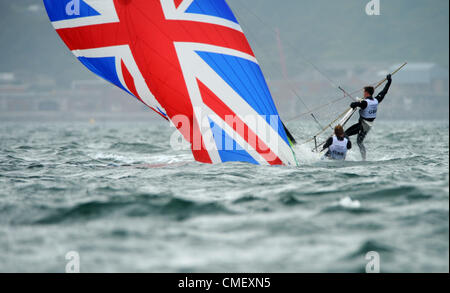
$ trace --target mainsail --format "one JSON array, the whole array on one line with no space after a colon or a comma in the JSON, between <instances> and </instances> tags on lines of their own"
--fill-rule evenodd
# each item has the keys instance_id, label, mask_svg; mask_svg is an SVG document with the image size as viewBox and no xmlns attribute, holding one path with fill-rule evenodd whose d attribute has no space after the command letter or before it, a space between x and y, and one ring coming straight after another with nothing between
<instances>
[{"instance_id":1,"label":"mainsail","mask_svg":"<svg viewBox=\"0 0 450 293\"><path fill-rule=\"evenodd\" d=\"M253 52L235 16L224 0L44 0L48 15L56 31L67 46L88 69L131 95L174 124L186 140L191 144L194 157L197 161L205 163L217 163L233 161L275 165L296 165L296 159L284 126L281 120L262 72ZM182 125L180 117L187 119L187 125Z\"/></svg>"}]
</instances>

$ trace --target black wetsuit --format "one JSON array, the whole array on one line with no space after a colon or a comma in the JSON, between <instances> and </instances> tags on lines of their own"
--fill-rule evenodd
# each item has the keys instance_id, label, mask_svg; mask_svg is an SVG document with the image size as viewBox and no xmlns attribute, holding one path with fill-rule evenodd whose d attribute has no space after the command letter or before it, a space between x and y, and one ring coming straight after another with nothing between
<instances>
[{"instance_id":1,"label":"black wetsuit","mask_svg":"<svg viewBox=\"0 0 450 293\"><path fill-rule=\"evenodd\" d=\"M360 116L358 123L355 124L349 128L345 132L346 136L351 137L349 136L357 135L357 143L360 149L364 161L366 158L366 154L365 147L363 142L368 132L364 129L363 124L363 120L370 122L372 122L377 118L364 118ZM390 86L391 86L392 80L389 78L387 83L383 90L374 98L369 96L367 99L377 99L380 104L384 99L389 90ZM368 104L367 101L364 100L360 102L355 102L350 105L354 109L358 107L363 110L367 108Z\"/></svg>"}]
</instances>

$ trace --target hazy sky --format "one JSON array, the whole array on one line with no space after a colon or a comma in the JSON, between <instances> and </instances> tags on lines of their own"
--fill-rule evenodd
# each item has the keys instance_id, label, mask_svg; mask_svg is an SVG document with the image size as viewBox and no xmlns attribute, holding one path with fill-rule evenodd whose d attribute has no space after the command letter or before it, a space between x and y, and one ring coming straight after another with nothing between
<instances>
[{"instance_id":1,"label":"hazy sky","mask_svg":"<svg viewBox=\"0 0 450 293\"><path fill-rule=\"evenodd\" d=\"M319 64L334 61L357 62L373 61L400 62L406 60L410 62L436 62L448 68L449 42L449 0L380 0L380 16L367 16L365 7L369 1L363 0L227 0L238 17L252 45L262 62L272 58L279 60L274 30L279 28L288 62L288 70L292 73L303 69L300 55ZM0 72L19 70L49 74L59 71L57 75L61 77L61 70L79 76L84 73L83 67L77 63L59 39L50 24L41 0L15 0L13 1L0 1L0 51Z\"/></svg>"},{"instance_id":2,"label":"hazy sky","mask_svg":"<svg viewBox=\"0 0 450 293\"><path fill-rule=\"evenodd\" d=\"M308 74L315 71L309 62L326 72L327 65L335 62L352 63L381 62L385 64L395 64L405 62L434 62L448 69L449 59L449 0L380 0L380 15L368 16L366 11L367 0L227 0L240 22L263 69L267 78L281 78L280 58L275 31L278 30L286 58L288 76L294 76L301 73ZM15 72L33 79L49 77L56 80L59 87L69 87L73 80L95 79L95 75L89 72L73 55L58 37L49 20L41 0L16 0L12 1L0 0L0 72Z\"/></svg>"}]
</instances>

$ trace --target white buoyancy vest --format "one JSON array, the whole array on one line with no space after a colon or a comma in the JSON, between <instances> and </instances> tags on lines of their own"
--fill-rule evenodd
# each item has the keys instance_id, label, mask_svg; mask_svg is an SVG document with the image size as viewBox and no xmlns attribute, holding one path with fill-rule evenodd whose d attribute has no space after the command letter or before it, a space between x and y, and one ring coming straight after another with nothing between
<instances>
[{"instance_id":1,"label":"white buoyancy vest","mask_svg":"<svg viewBox=\"0 0 450 293\"><path fill-rule=\"evenodd\" d=\"M332 159L337 160L345 160L348 149L347 148L348 140L349 139L345 138L341 141L335 136L333 136L333 142L331 146L329 148L330 155Z\"/></svg>"},{"instance_id":2,"label":"white buoyancy vest","mask_svg":"<svg viewBox=\"0 0 450 293\"><path fill-rule=\"evenodd\" d=\"M365 99L368 105L367 106L365 109L361 109L360 111L360 115L362 118L371 119L375 119L377 115L377 111L379 103L377 99L372 99Z\"/></svg>"}]
</instances>

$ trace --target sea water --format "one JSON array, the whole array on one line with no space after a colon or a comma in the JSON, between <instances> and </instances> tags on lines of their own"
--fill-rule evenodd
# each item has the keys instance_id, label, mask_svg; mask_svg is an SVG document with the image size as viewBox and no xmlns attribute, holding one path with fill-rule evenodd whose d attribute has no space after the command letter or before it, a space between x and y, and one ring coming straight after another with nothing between
<instances>
[{"instance_id":1,"label":"sea water","mask_svg":"<svg viewBox=\"0 0 450 293\"><path fill-rule=\"evenodd\" d=\"M319 155L310 152L311 146L296 146L300 167L264 167L238 163L207 165L195 162L189 150L173 150L168 142L174 130L160 123L146 122L108 123L23 123L1 122L0 127L0 272L65 272L70 255L77 254L80 272L365 272L370 252L378 253L380 272L449 272L449 125L448 120L421 122L378 122L367 137L368 161L362 162L355 140L346 162L321 161ZM300 142L316 130L298 125L291 128Z\"/></svg>"}]
</instances>

